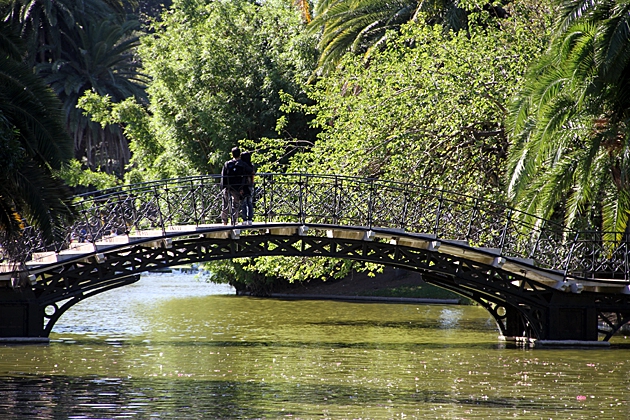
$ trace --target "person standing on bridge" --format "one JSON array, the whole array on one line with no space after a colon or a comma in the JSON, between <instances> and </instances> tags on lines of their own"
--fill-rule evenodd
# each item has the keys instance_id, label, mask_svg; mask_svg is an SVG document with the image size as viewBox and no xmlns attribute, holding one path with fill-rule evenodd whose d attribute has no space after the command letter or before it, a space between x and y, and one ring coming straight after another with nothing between
<instances>
[{"instance_id":1,"label":"person standing on bridge","mask_svg":"<svg viewBox=\"0 0 630 420\"><path fill-rule=\"evenodd\" d=\"M234 147L231 152L233 158L225 163L222 169L221 176L222 204L221 219L224 225L228 225L228 216L230 217L232 225L236 225L239 211L241 207L241 199L243 192L243 186L247 168L241 160L241 153L239 147Z\"/></svg>"},{"instance_id":2,"label":"person standing on bridge","mask_svg":"<svg viewBox=\"0 0 630 420\"><path fill-rule=\"evenodd\" d=\"M244 178L242 202L242 213L243 225L251 225L253 218L253 205L254 181L255 167L251 161L251 152L247 151L241 154L241 161L246 165L246 174Z\"/></svg>"}]
</instances>

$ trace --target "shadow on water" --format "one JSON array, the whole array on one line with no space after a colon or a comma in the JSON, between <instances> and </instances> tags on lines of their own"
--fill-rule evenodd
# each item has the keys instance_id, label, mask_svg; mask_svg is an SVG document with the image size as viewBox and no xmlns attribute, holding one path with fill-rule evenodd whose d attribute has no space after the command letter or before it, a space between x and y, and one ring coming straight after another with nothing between
<instances>
[{"instance_id":1,"label":"shadow on water","mask_svg":"<svg viewBox=\"0 0 630 420\"><path fill-rule=\"evenodd\" d=\"M59 376L39 377L1 377L0 392L3 396L0 406L0 418L7 420L20 419L69 418L92 418L96 415L105 416L125 417L196 418L272 418L289 415L309 419L313 413L297 409L287 412L279 409L284 403L291 407L316 404L323 407L343 405L348 407L391 406L394 399L397 404L411 405L418 404L439 405L476 406L488 409L549 410L575 411L581 408L558 403L548 399L533 401L526 398L502 398L459 396L435 390L400 391L389 388L385 390L371 387L322 384L278 383L202 380L189 380L178 378L139 379ZM272 407L266 408L264 401L273 401ZM65 417L70 410L73 416Z\"/></svg>"},{"instance_id":2,"label":"shadow on water","mask_svg":"<svg viewBox=\"0 0 630 420\"><path fill-rule=\"evenodd\" d=\"M319 342L287 341L221 341L217 340L203 341L181 339L176 341L166 340L151 340L150 344L154 347L168 347L183 348L187 347L204 348L254 348L258 347L265 348L282 348L293 349L298 348L327 350L332 348L341 349L355 349L416 351L420 349L442 349L446 348L453 349L468 349L472 348L479 349L497 349L506 348L506 343L472 343L460 342L438 343L396 343L380 342L376 343L364 342L337 342L333 341ZM74 338L70 340L56 340L51 343L55 345L80 346L96 346L104 344L101 339L85 337L87 338ZM137 340L123 340L119 341L109 340L107 344L118 347L135 347L148 344Z\"/></svg>"}]
</instances>

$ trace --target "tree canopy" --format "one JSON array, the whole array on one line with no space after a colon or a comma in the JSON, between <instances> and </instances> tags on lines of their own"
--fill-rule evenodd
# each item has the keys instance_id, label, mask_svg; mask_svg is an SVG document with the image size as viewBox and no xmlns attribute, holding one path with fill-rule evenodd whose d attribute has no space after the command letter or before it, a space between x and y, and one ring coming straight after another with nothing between
<instances>
[{"instance_id":1,"label":"tree canopy","mask_svg":"<svg viewBox=\"0 0 630 420\"><path fill-rule=\"evenodd\" d=\"M570 222L588 211L605 221L605 226L618 230L626 226L630 197L627 180L628 96L628 3L615 0L593 3L569 1L557 5L521 0L499 6L473 2L435 2L329 1L318 3L312 22L306 27L310 10L305 2L296 2L300 10L281 0L258 3L244 1L214 2L177 0L143 39L140 52L145 72L152 78L148 86L149 107L145 108L136 101L87 94L81 104L102 124L123 123L126 135L133 139L129 181L218 171L234 143L253 151L259 170L324 172L401 180L500 199L508 196L523 209L546 218L558 209L567 208ZM279 267L274 259L260 259L254 269L263 274L290 273L295 279L343 272L350 266L335 261ZM325 63L328 56L333 64L307 83L314 70ZM604 202L597 211L588 204ZM351 52L369 52L369 59Z\"/></svg>"},{"instance_id":2,"label":"tree canopy","mask_svg":"<svg viewBox=\"0 0 630 420\"><path fill-rule=\"evenodd\" d=\"M371 56L372 51L385 45L388 38L397 33L400 27L407 22L440 26L445 32L452 31L467 30L471 21L473 26L488 18L505 18L509 13L499 5L495 6L490 3L481 4L474 0L453 1L449 0L394 0L323 0L316 3L314 18L309 24L309 31L320 33L319 43L320 53L316 74L321 75L333 70L347 53L363 55L366 60Z\"/></svg>"},{"instance_id":3,"label":"tree canopy","mask_svg":"<svg viewBox=\"0 0 630 420\"><path fill-rule=\"evenodd\" d=\"M87 169L100 169L122 176L130 157L128 143L117 125L101 127L92 122L76 109L77 99L87 91L93 90L102 95L109 95L118 102L132 95L140 100L145 100L144 85L146 80L139 71L140 65L133 52L137 42L138 21L125 14L125 6L134 5L135 1L103 0L8 0L0 9L0 13L6 22L18 31L26 46L22 54L24 61L43 77L63 102L66 125L75 142L75 155Z\"/></svg>"},{"instance_id":4,"label":"tree canopy","mask_svg":"<svg viewBox=\"0 0 630 420\"><path fill-rule=\"evenodd\" d=\"M529 62L542 51L548 27L544 19L533 25L531 15L545 11L524 9L498 26L472 27L466 32L444 32L441 27L409 23L381 51L375 52L368 66L357 56L347 55L339 70L321 78L308 94L315 104L308 109L315 116L314 123L321 131L315 145L293 159L287 170L299 171L315 168L321 172L336 173L410 181L442 188L473 188L480 191L499 190L509 141L504 129L511 96L518 90Z\"/></svg>"},{"instance_id":5,"label":"tree canopy","mask_svg":"<svg viewBox=\"0 0 630 420\"><path fill-rule=\"evenodd\" d=\"M230 2L210 2L198 1L176 2L153 28L153 33L144 37L140 51L145 70L152 80L147 90L150 98L147 121L155 138L150 144L159 144L163 152L157 157L163 165L172 166L163 173L177 174L182 172L215 172L219 170L229 151L241 138L256 139L276 136L276 122L282 116L280 93L286 92L297 98L304 97L302 83L312 71L315 60L314 40L303 32L303 23L298 12L288 4L281 1L270 1L259 4L239 0ZM284 136L307 137L314 136L303 118L297 118L284 127ZM177 163L170 160L186 161L183 167ZM136 167L138 171L149 169Z\"/></svg>"},{"instance_id":6,"label":"tree canopy","mask_svg":"<svg viewBox=\"0 0 630 420\"><path fill-rule=\"evenodd\" d=\"M85 116L77 107L78 99L86 92L92 91L104 96L106 95L116 102L132 97L146 103L145 83L148 79L140 72L140 63L133 51L139 44L139 39L135 32L140 27L136 20L127 20L121 23L114 17L95 19L88 16L79 18L73 31L63 34L62 39L65 45L58 58L41 63L36 66L37 73L50 85L63 103L67 126L74 139L76 157L85 163L86 167L94 170L99 168L109 173L115 173L121 177L131 157L127 139L123 135L118 124L110 124L102 127Z\"/></svg>"},{"instance_id":7,"label":"tree canopy","mask_svg":"<svg viewBox=\"0 0 630 420\"><path fill-rule=\"evenodd\" d=\"M367 66L358 55L346 55L337 69L322 77L307 92L315 105L307 106L287 100L285 111L299 110L314 114L313 124L321 130L314 144L272 139L259 144L260 151L255 157L261 171L314 172L372 177L409 182L499 199L503 198L503 173L509 145L505 124L511 97L521 86L529 63L542 52L549 37L549 12L542 6L531 7L524 6L499 25L482 25L458 32L444 32L442 27L411 22L403 26L399 34L393 34L383 49L374 52ZM342 277L358 266L352 262L321 259L300 259L258 258L250 268L271 277L286 275L290 279ZM294 156L284 165L287 155ZM245 148L254 146L245 142Z\"/></svg>"}]
</instances>

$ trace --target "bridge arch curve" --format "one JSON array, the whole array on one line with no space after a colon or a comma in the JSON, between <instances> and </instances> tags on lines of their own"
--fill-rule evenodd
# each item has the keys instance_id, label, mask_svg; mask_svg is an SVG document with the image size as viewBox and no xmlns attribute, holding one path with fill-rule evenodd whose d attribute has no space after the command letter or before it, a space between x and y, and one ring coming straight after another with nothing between
<instances>
[{"instance_id":1,"label":"bridge arch curve","mask_svg":"<svg viewBox=\"0 0 630 420\"><path fill-rule=\"evenodd\" d=\"M135 282L141 273L170 266L216 260L264 256L334 257L374 263L421 272L428 283L453 291L479 303L493 316L502 335L545 338L548 311L545 305L555 292L554 288L521 275L514 267L535 269L524 263L512 260L512 272L505 268L506 261L489 250L476 249L455 241L439 241L429 235L409 234L398 230L357 227L342 227L317 224L271 223L237 229L226 227L197 228L155 237L147 237L126 243L113 245L98 252L83 254L30 271L35 277L34 296L44 313L43 333L47 336L56 322L67 309L82 300L96 294Z\"/></svg>"}]
</instances>

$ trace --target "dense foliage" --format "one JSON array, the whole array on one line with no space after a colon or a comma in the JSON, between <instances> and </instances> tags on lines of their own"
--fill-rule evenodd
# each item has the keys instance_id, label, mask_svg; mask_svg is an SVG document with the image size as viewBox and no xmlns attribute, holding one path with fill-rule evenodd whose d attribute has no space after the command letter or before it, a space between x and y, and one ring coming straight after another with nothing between
<instances>
[{"instance_id":1,"label":"dense foliage","mask_svg":"<svg viewBox=\"0 0 630 420\"><path fill-rule=\"evenodd\" d=\"M255 145L263 137L314 139L315 131L308 126L305 114L295 115L282 126L281 133L277 132L277 122L283 117L281 95L285 92L298 100L306 101L303 84L313 70L316 58L313 37L303 33L304 24L298 11L282 1L270 1L258 6L247 1L219 2L176 2L152 28L151 33L144 37L139 51L145 71L151 80L147 90L150 100L148 109L133 100L117 101L87 93L79 105L103 125L122 123L125 135L133 140L131 147L133 154L126 178L132 181L217 172L228 157L230 149L241 139L251 139Z\"/></svg>"},{"instance_id":2,"label":"dense foliage","mask_svg":"<svg viewBox=\"0 0 630 420\"><path fill-rule=\"evenodd\" d=\"M510 98L520 87L528 65L545 47L550 25L548 10L541 6L529 7L523 6L513 10L513 18L502 20L500 25L475 25L466 32L444 32L441 26L408 24L388 42L386 48L374 52L367 66L358 55L346 56L339 69L321 78L308 92L315 105L308 107L294 103L287 103L286 110L307 110L315 116L313 122L321 131L315 144L268 140L258 155L258 163L262 170L329 173L390 179L482 195L497 200L503 199L502 183L509 142L505 128ZM254 269L272 277L280 275L295 280L343 277L352 269L365 269L353 263L333 260L258 258ZM294 156L288 165L279 165L287 154Z\"/></svg>"},{"instance_id":3,"label":"dense foliage","mask_svg":"<svg viewBox=\"0 0 630 420\"><path fill-rule=\"evenodd\" d=\"M75 144L91 167L124 172L127 182L218 171L235 143L254 152L253 159L260 171L302 171L394 179L447 189L455 189L498 200L508 198L525 210L544 217L565 209L568 221L603 220L606 229L624 231L630 209L629 119L630 34L628 1L608 0L599 2L565 1L554 5L526 0L500 4L440 1L327 0L317 3L312 16L309 2L283 0L218 2L202 0L177 0L137 39L137 23L126 21L119 3L99 0L43 2L15 0L5 14L32 46L23 57L35 64L64 102L67 124L75 136ZM262 258L215 266L215 275L224 279L246 278L262 287L276 277L303 280L343 276L357 266L347 261ZM111 185L113 179L83 174L76 162L62 171L72 182Z\"/></svg>"},{"instance_id":4,"label":"dense foliage","mask_svg":"<svg viewBox=\"0 0 630 420\"><path fill-rule=\"evenodd\" d=\"M320 51L317 73L321 75L333 71L347 53L364 55L364 59L369 59L372 50L378 49L396 34L401 25L410 21L442 26L445 31L457 31L468 28L469 12L477 13L482 10L492 11L491 16L497 16L498 10L503 17L505 10L487 3L482 7L474 1L427 0L423 1L411 0L323 0L316 2L315 17L309 24L309 30L322 32L318 44Z\"/></svg>"},{"instance_id":5,"label":"dense foliage","mask_svg":"<svg viewBox=\"0 0 630 420\"><path fill-rule=\"evenodd\" d=\"M36 68L38 73L51 86L63 103L66 117L66 124L74 139L76 157L84 162L88 168L101 170L122 176L131 156L127 140L116 123L102 127L85 116L77 107L78 99L86 92L96 92L101 95L107 95L117 102L132 97L146 102L144 86L146 79L139 71L140 65L132 51L138 44L138 37L133 34L139 27L138 21L130 20L120 23L115 18L109 17L98 21L90 19L84 22L80 20L76 30L64 35L65 46L59 58L48 62L38 64Z\"/></svg>"},{"instance_id":6,"label":"dense foliage","mask_svg":"<svg viewBox=\"0 0 630 420\"><path fill-rule=\"evenodd\" d=\"M280 91L286 92L298 98L303 95L300 82L309 76L316 57L312 38L302 34L303 25L299 13L288 4L280 1L270 1L259 4L238 0L229 2L176 2L173 7L154 28L154 33L144 38L140 51L146 72L153 79L148 89L151 100L150 111L151 127L159 143L169 155L186 161L186 170L200 172L216 172L227 158L229 150L242 138L257 139L276 136L276 121L281 115ZM313 135L302 117L293 121L286 127L283 135L293 137L308 137Z\"/></svg>"},{"instance_id":7,"label":"dense foliage","mask_svg":"<svg viewBox=\"0 0 630 420\"><path fill-rule=\"evenodd\" d=\"M111 96L117 102L131 96L141 100L146 99L144 88L145 79L139 70L140 64L133 53L137 41L138 21L124 13L124 3L117 0L12 0L0 9L0 14L14 29L18 30L27 47L23 54L24 61L35 68L37 74L45 79L62 101L67 129L73 137L75 155L85 168L99 169L122 176L130 157L127 139L123 136L119 126L113 125L102 127L92 121L76 108L78 98L88 90Z\"/></svg>"},{"instance_id":8,"label":"dense foliage","mask_svg":"<svg viewBox=\"0 0 630 420\"><path fill-rule=\"evenodd\" d=\"M63 126L63 116L59 100L41 78L33 74L32 69L21 61L24 49L20 39L13 33L8 25L0 22L0 106L0 226L4 239L3 247L10 252L11 239L18 237L25 224L36 226L50 239L55 229L63 227L73 216L70 206L71 194L62 181L54 175L54 171L61 168L64 163L72 157L72 143Z\"/></svg>"},{"instance_id":9,"label":"dense foliage","mask_svg":"<svg viewBox=\"0 0 630 420\"><path fill-rule=\"evenodd\" d=\"M527 84L517 97L510 120L514 146L509 166L508 196L521 208L531 213L547 218L559 209L564 209L568 224L584 223L585 219L595 223L602 222L605 230L610 232L609 239L619 240L628 227L630 203L630 5L627 1L607 0L595 2L566 1L561 4L560 15L553 40L547 52L531 70Z\"/></svg>"},{"instance_id":10,"label":"dense foliage","mask_svg":"<svg viewBox=\"0 0 630 420\"><path fill-rule=\"evenodd\" d=\"M362 63L361 57L347 56L340 70L320 79L308 92L315 105L307 108L315 116L314 123L321 131L315 146L302 148L306 152L295 156L287 170L300 172L316 167L318 172L335 173L409 181L449 189L464 188L474 193L500 192L500 184L509 142L504 129L510 97L519 89L529 62L541 52L549 35L544 8L530 9L523 7L498 25L472 27L466 32L444 32L440 26L409 24L383 50L375 53L367 66ZM287 146L284 150L264 156L271 160L284 154ZM284 145L269 141L269 150L275 150ZM290 109L304 108L294 104Z\"/></svg>"}]
</instances>

